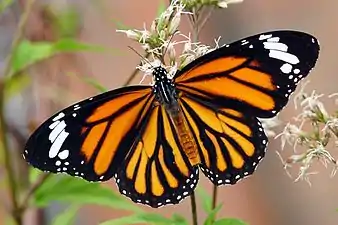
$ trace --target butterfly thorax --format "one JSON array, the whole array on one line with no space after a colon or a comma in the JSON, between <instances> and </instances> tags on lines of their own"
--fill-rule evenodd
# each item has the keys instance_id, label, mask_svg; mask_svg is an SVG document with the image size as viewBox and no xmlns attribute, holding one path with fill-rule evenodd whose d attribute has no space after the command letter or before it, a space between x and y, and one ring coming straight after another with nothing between
<instances>
[{"instance_id":1,"label":"butterfly thorax","mask_svg":"<svg viewBox=\"0 0 338 225\"><path fill-rule=\"evenodd\" d=\"M155 67L153 73L155 82L153 86L153 91L155 95L158 102L164 107L166 111L169 115L176 129L180 143L184 151L188 157L191 164L195 165L200 163L200 159L198 153L197 146L191 131L181 110L178 101L178 94L173 81L167 77L167 71L162 67Z\"/></svg>"},{"instance_id":2,"label":"butterfly thorax","mask_svg":"<svg viewBox=\"0 0 338 225\"><path fill-rule=\"evenodd\" d=\"M153 91L158 102L163 106L164 106L167 111L171 116L175 116L178 113L179 109L178 100L177 102L178 97L176 89L174 83L171 78L170 80L167 75L167 71L162 67L156 67L153 72L154 82L155 80L153 87Z\"/></svg>"}]
</instances>

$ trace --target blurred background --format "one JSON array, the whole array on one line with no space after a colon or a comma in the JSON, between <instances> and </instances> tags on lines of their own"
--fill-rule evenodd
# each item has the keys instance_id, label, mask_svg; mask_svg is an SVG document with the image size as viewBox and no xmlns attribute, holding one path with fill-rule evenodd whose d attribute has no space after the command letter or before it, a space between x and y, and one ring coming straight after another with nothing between
<instances>
[{"instance_id":1,"label":"blurred background","mask_svg":"<svg viewBox=\"0 0 338 225\"><path fill-rule=\"evenodd\" d=\"M118 22L132 28L143 29L144 23L149 27L156 14L160 2L156 0L130 1L92 0L39 0L35 5L25 30L25 37L32 41L54 41L61 35L75 37L84 42L102 46L108 49L118 48L120 53L90 53L62 54L51 58L28 69L31 81L24 90L10 98L6 105L6 119L10 128L13 151L14 155L23 150L24 143L31 131L30 127L42 122L56 111L74 102L99 92L78 77L95 78L99 83L110 89L116 88L124 84L141 59L126 47L130 45L141 51L138 45L130 40L123 34L116 32ZM276 153L281 148L280 140L271 140L267 154L254 175L233 186L220 188L218 194L218 202L223 202L223 208L218 214L223 217L233 217L242 219L252 225L297 225L301 224L312 225L334 225L338 223L338 204L337 177L330 178L330 169L326 169L321 163L315 164L312 170L319 171L318 175L311 176L312 187L303 181L295 183L286 173L281 162ZM338 91L337 59L338 45L338 26L337 1L293 0L274 1L266 0L245 0L240 4L235 4L224 10L215 10L201 34L202 43L213 45L215 37L222 36L221 45L247 36L271 30L284 29L292 29L307 32L317 37L321 45L321 51L319 61L309 77L310 82L306 89L310 92L314 90L327 95ZM18 0L0 15L0 72L3 67L21 13L26 0ZM76 224L86 225L99 223L109 219L126 215L126 211L99 206L83 206L77 215ZM64 208L64 204L54 204L42 211L30 210L26 216L26 224L39 225L41 220L48 221ZM190 202L188 198L179 205L169 206L156 210L142 207L148 211L169 215L176 212L186 216L190 221ZM291 102L279 116L282 121L287 122L298 113ZM56 28L55 20L66 14L66 23L73 23L71 29L61 30ZM201 176L200 184L211 193L212 185L208 180ZM8 204L9 198L6 189L2 187L0 199ZM6 208L0 208L0 225L5 224ZM328 111L334 111L333 101L324 102ZM189 32L188 21L183 21L181 31ZM198 205L200 222L206 216ZM139 83L142 76L138 75L131 83ZM291 148L284 151L282 155L289 155L293 152ZM26 163L22 160L19 166L25 172ZM116 189L114 182L107 182L108 187ZM290 172L296 177L298 169ZM283 124L276 132L283 129Z\"/></svg>"}]
</instances>

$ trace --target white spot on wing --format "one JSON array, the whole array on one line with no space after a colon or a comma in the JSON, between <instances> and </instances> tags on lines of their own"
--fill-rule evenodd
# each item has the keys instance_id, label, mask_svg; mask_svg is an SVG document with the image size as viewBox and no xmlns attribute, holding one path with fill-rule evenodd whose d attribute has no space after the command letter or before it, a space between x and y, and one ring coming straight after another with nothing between
<instances>
[{"instance_id":1,"label":"white spot on wing","mask_svg":"<svg viewBox=\"0 0 338 225\"><path fill-rule=\"evenodd\" d=\"M61 122L57 124L57 125L52 131L49 136L49 140L52 142L54 142L57 137L61 132L62 131L63 131L66 126L66 123L63 121L61 121Z\"/></svg>"},{"instance_id":2,"label":"white spot on wing","mask_svg":"<svg viewBox=\"0 0 338 225\"><path fill-rule=\"evenodd\" d=\"M241 45L245 45L249 43L247 40L242 40L242 41Z\"/></svg>"},{"instance_id":3,"label":"white spot on wing","mask_svg":"<svg viewBox=\"0 0 338 225\"><path fill-rule=\"evenodd\" d=\"M281 60L288 63L293 64L297 64L299 63L299 59L295 55L285 52L274 50L270 50L269 57Z\"/></svg>"},{"instance_id":4,"label":"white spot on wing","mask_svg":"<svg viewBox=\"0 0 338 225\"><path fill-rule=\"evenodd\" d=\"M63 160L67 158L69 155L69 150L65 150L61 152L58 154L58 157Z\"/></svg>"},{"instance_id":5,"label":"white spot on wing","mask_svg":"<svg viewBox=\"0 0 338 225\"><path fill-rule=\"evenodd\" d=\"M280 38L278 37L272 37L274 38L270 38L266 41L271 42L279 42Z\"/></svg>"},{"instance_id":6,"label":"white spot on wing","mask_svg":"<svg viewBox=\"0 0 338 225\"><path fill-rule=\"evenodd\" d=\"M54 129L60 122L61 121L56 121L52 123L49 127L49 129Z\"/></svg>"},{"instance_id":7,"label":"white spot on wing","mask_svg":"<svg viewBox=\"0 0 338 225\"><path fill-rule=\"evenodd\" d=\"M64 117L66 115L62 112L60 113L54 118L53 117L53 121L56 121Z\"/></svg>"},{"instance_id":8,"label":"white spot on wing","mask_svg":"<svg viewBox=\"0 0 338 225\"><path fill-rule=\"evenodd\" d=\"M263 34L259 36L259 40L264 40L272 37L272 35L270 34L267 35Z\"/></svg>"},{"instance_id":9,"label":"white spot on wing","mask_svg":"<svg viewBox=\"0 0 338 225\"><path fill-rule=\"evenodd\" d=\"M283 73L288 74L292 71L292 65L288 63L286 63L282 65L280 69Z\"/></svg>"},{"instance_id":10,"label":"white spot on wing","mask_svg":"<svg viewBox=\"0 0 338 225\"><path fill-rule=\"evenodd\" d=\"M277 50L287 52L288 48L288 46L286 44L282 43L268 42L264 42L263 44L265 49L273 50Z\"/></svg>"},{"instance_id":11,"label":"white spot on wing","mask_svg":"<svg viewBox=\"0 0 338 225\"><path fill-rule=\"evenodd\" d=\"M68 137L69 133L64 131L63 129L62 132L58 135L56 139L52 145L49 152L49 158L53 158L57 156L56 155L60 152L59 151L63 144L66 138Z\"/></svg>"}]
</instances>

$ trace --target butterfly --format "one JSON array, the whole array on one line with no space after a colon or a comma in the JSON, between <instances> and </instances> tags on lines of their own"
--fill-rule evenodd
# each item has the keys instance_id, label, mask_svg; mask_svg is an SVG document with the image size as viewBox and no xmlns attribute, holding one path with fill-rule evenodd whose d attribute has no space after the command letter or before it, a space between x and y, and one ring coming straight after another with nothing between
<instances>
[{"instance_id":1,"label":"butterfly","mask_svg":"<svg viewBox=\"0 0 338 225\"><path fill-rule=\"evenodd\" d=\"M315 37L302 32L284 30L286 31L273 31L252 36L214 50L195 60L176 73L172 79L168 78L167 70L160 66L153 69L154 85L137 85L119 88L84 100L60 111L46 121L30 136L23 154L25 159L33 166L41 170L56 173L65 173L91 181L105 181L114 178L120 192L135 202L157 207L168 204L176 204L193 192L198 182L200 170L215 185L235 184L243 178L252 174L265 154L268 141L259 118L272 118L285 106L300 80L307 76L316 63L319 52L319 44Z\"/></svg>"}]
</instances>

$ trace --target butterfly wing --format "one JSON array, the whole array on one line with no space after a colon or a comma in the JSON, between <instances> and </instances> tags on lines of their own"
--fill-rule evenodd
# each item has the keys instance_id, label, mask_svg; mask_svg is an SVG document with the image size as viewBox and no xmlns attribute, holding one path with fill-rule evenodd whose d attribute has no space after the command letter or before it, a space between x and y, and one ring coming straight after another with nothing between
<instances>
[{"instance_id":1,"label":"butterfly wing","mask_svg":"<svg viewBox=\"0 0 338 225\"><path fill-rule=\"evenodd\" d=\"M198 166L193 167L184 153L177 136L178 135L170 118L163 107L156 103L150 87L140 86L132 86L111 91L83 101L67 108L57 113L41 125L28 140L24 154L25 159L32 165L42 170L57 173L67 173L73 176L78 176L90 181L103 181L114 177L120 192L136 202L158 207L167 204L177 203L193 192L198 180Z\"/></svg>"},{"instance_id":2,"label":"butterfly wing","mask_svg":"<svg viewBox=\"0 0 338 225\"><path fill-rule=\"evenodd\" d=\"M134 202L146 204L153 207L157 207L168 204L175 204L191 194L197 185L198 179L198 166L192 166L179 141L178 134L170 117L162 106L158 105L148 115L146 125L140 132L141 134L139 139L135 144L134 148L128 155L120 168L117 172L115 178L121 193L131 198Z\"/></svg>"},{"instance_id":3,"label":"butterfly wing","mask_svg":"<svg viewBox=\"0 0 338 225\"><path fill-rule=\"evenodd\" d=\"M308 75L311 69L313 68L318 57L319 49L318 41L312 36L305 33L294 31L275 31L249 37L225 46L207 54L192 62L175 76L176 87L183 93L191 95L219 106L226 107L230 105L242 112L248 112L253 115L264 118L276 115L287 103L290 96L294 91L299 81Z\"/></svg>"},{"instance_id":4,"label":"butterfly wing","mask_svg":"<svg viewBox=\"0 0 338 225\"><path fill-rule=\"evenodd\" d=\"M253 173L259 161L264 157L268 140L258 119L255 117L236 110L229 107L225 108L219 108L214 105L206 103L197 98L192 97L182 96L180 100L182 110L193 134L196 141L201 161L200 167L203 173L216 185L227 184L233 184L242 178Z\"/></svg>"},{"instance_id":5,"label":"butterfly wing","mask_svg":"<svg viewBox=\"0 0 338 225\"><path fill-rule=\"evenodd\" d=\"M132 147L133 143L138 135L138 130L141 127L145 117L150 111L151 105L154 98L152 94L150 86L131 86L110 91L75 104L57 113L45 122L32 134L27 143L24 153L25 159L32 165L44 171L56 173L63 172L74 176L78 176L90 181L102 181L107 180L113 176Z\"/></svg>"},{"instance_id":6,"label":"butterfly wing","mask_svg":"<svg viewBox=\"0 0 338 225\"><path fill-rule=\"evenodd\" d=\"M319 47L318 41L312 36L301 32L291 31L275 31L249 37L211 52L194 61L177 73L174 77L179 94L181 107L197 141L202 163L201 168L204 174L215 184L233 184L254 171L258 163L264 156L268 140L257 117L267 118L276 115L287 103L290 96L294 91L299 81L306 77L315 64L318 57Z\"/></svg>"}]
</instances>

